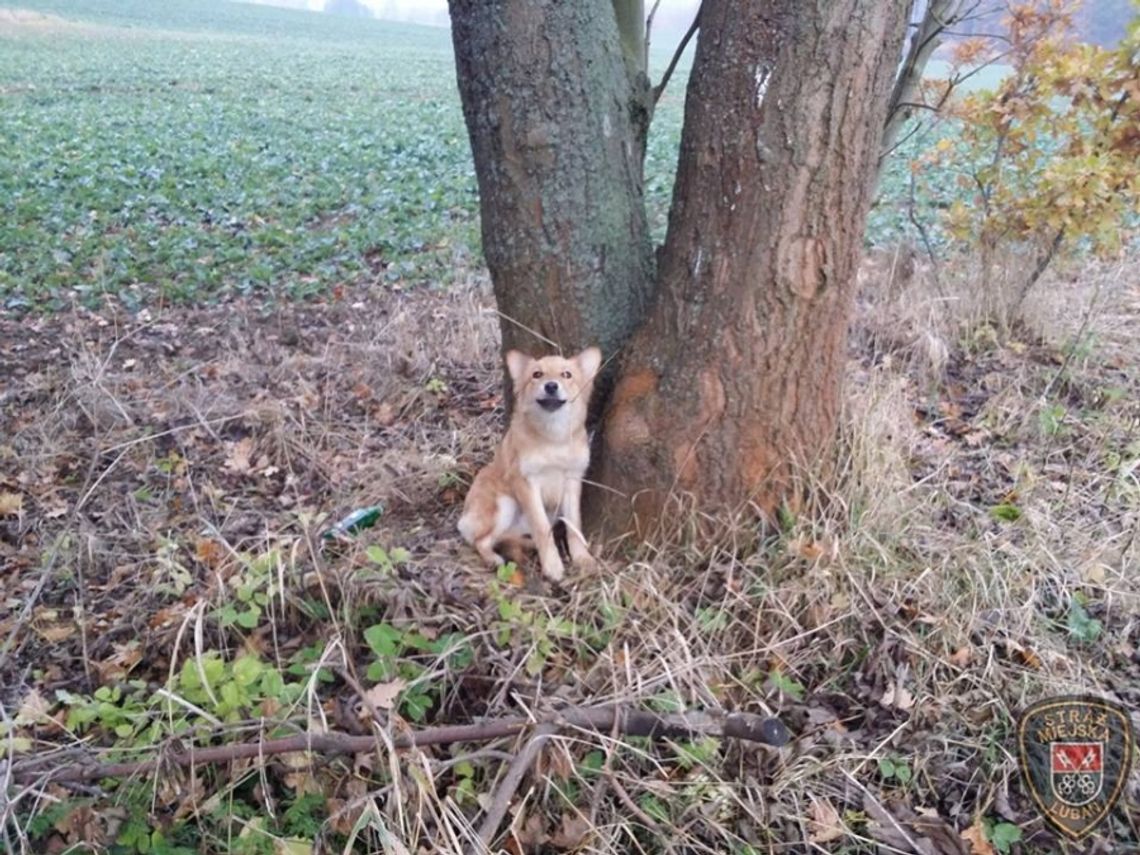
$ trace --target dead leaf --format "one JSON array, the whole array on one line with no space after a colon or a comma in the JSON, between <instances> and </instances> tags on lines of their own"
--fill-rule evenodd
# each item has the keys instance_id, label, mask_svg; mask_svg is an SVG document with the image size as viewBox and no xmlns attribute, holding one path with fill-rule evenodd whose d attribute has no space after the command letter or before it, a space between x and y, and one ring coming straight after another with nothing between
<instances>
[{"instance_id":1,"label":"dead leaf","mask_svg":"<svg viewBox=\"0 0 1140 855\"><path fill-rule=\"evenodd\" d=\"M891 681L879 702L883 707L894 707L904 711L909 710L914 707L914 699L912 694L904 687Z\"/></svg>"},{"instance_id":2,"label":"dead leaf","mask_svg":"<svg viewBox=\"0 0 1140 855\"><path fill-rule=\"evenodd\" d=\"M253 452L253 442L251 438L247 437L235 443L229 444L227 458L224 464L225 468L233 472L241 474L249 473L252 469L251 456Z\"/></svg>"},{"instance_id":3,"label":"dead leaf","mask_svg":"<svg viewBox=\"0 0 1140 855\"><path fill-rule=\"evenodd\" d=\"M115 645L113 655L101 662L94 663L104 681L110 682L124 680L142 658L142 651L137 640Z\"/></svg>"},{"instance_id":4,"label":"dead leaf","mask_svg":"<svg viewBox=\"0 0 1140 855\"><path fill-rule=\"evenodd\" d=\"M810 561L818 559L825 554L825 549L819 542L805 538L799 538L790 544L790 551L805 559Z\"/></svg>"},{"instance_id":5,"label":"dead leaf","mask_svg":"<svg viewBox=\"0 0 1140 855\"><path fill-rule=\"evenodd\" d=\"M57 519L67 514L69 510L68 504L64 503L51 506L46 509L43 514L46 519Z\"/></svg>"},{"instance_id":6,"label":"dead leaf","mask_svg":"<svg viewBox=\"0 0 1140 855\"><path fill-rule=\"evenodd\" d=\"M1099 563L1093 563L1085 567L1082 571L1082 575L1085 581L1097 585L1103 585L1106 577L1106 565Z\"/></svg>"},{"instance_id":7,"label":"dead leaf","mask_svg":"<svg viewBox=\"0 0 1140 855\"><path fill-rule=\"evenodd\" d=\"M195 554L198 561L206 567L211 569L216 568L226 555L226 549L222 544L215 540L207 538L199 538L195 547Z\"/></svg>"},{"instance_id":8,"label":"dead leaf","mask_svg":"<svg viewBox=\"0 0 1140 855\"><path fill-rule=\"evenodd\" d=\"M399 693L406 687L406 681L398 678L389 682L377 684L365 692L365 698L375 709L391 710L394 706ZM365 718L369 717L368 711L364 710L361 715Z\"/></svg>"},{"instance_id":9,"label":"dead leaf","mask_svg":"<svg viewBox=\"0 0 1140 855\"><path fill-rule=\"evenodd\" d=\"M29 725L36 724L49 719L48 713L51 706L38 690L33 688L24 698L17 711L15 718L15 725Z\"/></svg>"},{"instance_id":10,"label":"dead leaf","mask_svg":"<svg viewBox=\"0 0 1140 855\"><path fill-rule=\"evenodd\" d=\"M969 844L971 855L994 855L994 850L990 842L987 840L984 827L980 817L970 827L960 833L961 838Z\"/></svg>"},{"instance_id":11,"label":"dead leaf","mask_svg":"<svg viewBox=\"0 0 1140 855\"><path fill-rule=\"evenodd\" d=\"M818 844L833 841L844 837L847 831L841 820L837 810L828 799L817 799L813 798L809 810L809 822L813 828L810 837L810 842Z\"/></svg>"},{"instance_id":12,"label":"dead leaf","mask_svg":"<svg viewBox=\"0 0 1140 855\"><path fill-rule=\"evenodd\" d=\"M1013 659L1026 667L1036 670L1040 669L1042 665L1041 657L1030 648L1021 645L1011 640L1006 640Z\"/></svg>"},{"instance_id":13,"label":"dead leaf","mask_svg":"<svg viewBox=\"0 0 1140 855\"><path fill-rule=\"evenodd\" d=\"M549 839L549 844L557 849L568 850L575 850L582 846L594 829L588 819L580 814L565 813L562 817L560 826Z\"/></svg>"},{"instance_id":14,"label":"dead leaf","mask_svg":"<svg viewBox=\"0 0 1140 855\"><path fill-rule=\"evenodd\" d=\"M332 798L326 800L326 809L328 813L327 825L336 834L347 837L352 833L364 809L363 803L356 800Z\"/></svg>"},{"instance_id":15,"label":"dead leaf","mask_svg":"<svg viewBox=\"0 0 1140 855\"><path fill-rule=\"evenodd\" d=\"M100 846L104 841L104 834L105 830L99 816L90 804L81 804L56 821L55 827L71 844L82 843L93 846Z\"/></svg>"},{"instance_id":16,"label":"dead leaf","mask_svg":"<svg viewBox=\"0 0 1140 855\"><path fill-rule=\"evenodd\" d=\"M74 625L64 622L59 622L60 616L56 609L38 609L35 614L33 622L34 629L41 637L50 642L58 642L72 637L75 631Z\"/></svg>"},{"instance_id":17,"label":"dead leaf","mask_svg":"<svg viewBox=\"0 0 1140 855\"><path fill-rule=\"evenodd\" d=\"M972 660L973 656L972 648L968 646L962 646L949 655L949 662L956 667L962 669L966 668Z\"/></svg>"},{"instance_id":18,"label":"dead leaf","mask_svg":"<svg viewBox=\"0 0 1140 855\"><path fill-rule=\"evenodd\" d=\"M11 516L20 516L23 512L23 497L21 494L9 492L0 492L0 517Z\"/></svg>"},{"instance_id":19,"label":"dead leaf","mask_svg":"<svg viewBox=\"0 0 1140 855\"><path fill-rule=\"evenodd\" d=\"M991 438L992 434L988 430L980 429L972 429L962 435L962 439L967 446L975 448L980 446Z\"/></svg>"},{"instance_id":20,"label":"dead leaf","mask_svg":"<svg viewBox=\"0 0 1140 855\"><path fill-rule=\"evenodd\" d=\"M543 818L541 813L531 813L521 827L516 824L515 828L507 842L517 847L517 852L532 852L537 851L539 847L550 838L545 831Z\"/></svg>"}]
</instances>

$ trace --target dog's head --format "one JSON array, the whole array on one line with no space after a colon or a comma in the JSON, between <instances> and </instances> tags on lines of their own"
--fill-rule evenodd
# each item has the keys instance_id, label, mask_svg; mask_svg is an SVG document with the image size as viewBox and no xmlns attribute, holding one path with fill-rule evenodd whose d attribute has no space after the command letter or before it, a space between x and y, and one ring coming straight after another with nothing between
<instances>
[{"instance_id":1,"label":"dog's head","mask_svg":"<svg viewBox=\"0 0 1140 855\"><path fill-rule=\"evenodd\" d=\"M573 422L584 422L593 381L601 365L601 351L591 346L570 360L556 355L535 359L513 349L506 354L506 361L514 386L516 411L535 416L574 415Z\"/></svg>"}]
</instances>

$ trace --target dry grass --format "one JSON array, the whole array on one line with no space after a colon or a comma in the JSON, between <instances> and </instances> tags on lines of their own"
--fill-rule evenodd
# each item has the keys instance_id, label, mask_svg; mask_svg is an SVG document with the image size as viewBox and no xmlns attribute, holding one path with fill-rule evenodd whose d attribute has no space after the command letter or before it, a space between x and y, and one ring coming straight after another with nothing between
<instances>
[{"instance_id":1,"label":"dry grass","mask_svg":"<svg viewBox=\"0 0 1140 855\"><path fill-rule=\"evenodd\" d=\"M609 550L606 571L552 593L536 579L492 578L452 534L464 480L487 458L500 430L496 321L482 280L442 293L354 293L339 303L272 310L199 309L126 322L75 313L33 323L3 367L13 379L0 394L9 428L0 444L0 491L22 496L21 513L0 520L7 613L0 616L0 722L25 714L17 733L38 750L94 751L108 736L63 729L53 693L142 679L154 686L207 650L255 654L285 670L303 646L323 641L322 661L343 677L307 689L274 716L294 728L361 729L356 690L372 657L360 639L377 621L436 637L459 632L471 647L470 664L448 668L446 654L418 654L415 684L435 691L434 724L548 709L564 703L724 709L779 714L797 736L779 751L741 743L664 744L585 731L552 737L516 797L499 842L510 851L681 852L971 852L961 833L983 818L1019 825L1025 853L1063 850L1022 794L1009 730L1020 707L1045 694L1092 690L1140 708L1140 607L1137 568L1140 353L1133 336L1140 297L1121 270L1093 270L1040 285L1023 322L983 323L985 303L946 279L936 289L920 266L909 282L880 289L891 259L866 265L867 296L853 336L848 409L834 478L815 487L816 502L772 537L740 522L736 547L712 553ZM474 847L480 817L522 744L507 741L325 761L319 758L240 763L223 774L149 780L155 810L198 825L201 847L235 851L233 839L287 837L242 814L235 801L274 818L303 791L319 791L320 851L459 851ZM113 809L85 824L71 818L33 840L33 816L74 795L60 785L8 787L7 840L12 850L112 839ZM273 556L274 592L255 631L222 627L216 615L236 597L243 553ZM388 509L380 525L340 553L321 552L316 535L336 514L382 501ZM1101 847L1136 846L1139 815L1134 780L1126 804L1102 830ZM1069 629L1075 596L1102 628L1093 643L1080 643ZM408 549L410 561L379 572L367 546ZM89 793L102 811L118 797L99 788ZM258 731L250 724L220 728L232 739ZM50 706L27 721L33 690ZM1015 522L994 516L1003 505L1021 514ZM409 725L390 714L384 734Z\"/></svg>"}]
</instances>

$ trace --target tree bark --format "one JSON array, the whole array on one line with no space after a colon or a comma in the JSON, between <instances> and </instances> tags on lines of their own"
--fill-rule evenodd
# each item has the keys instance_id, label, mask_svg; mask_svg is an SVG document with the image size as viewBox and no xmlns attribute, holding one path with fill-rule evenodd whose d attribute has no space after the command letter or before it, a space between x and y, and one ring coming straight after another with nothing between
<instances>
[{"instance_id":1,"label":"tree bark","mask_svg":"<svg viewBox=\"0 0 1140 855\"><path fill-rule=\"evenodd\" d=\"M706 0L687 95L680 158L666 243L660 255L657 296L649 318L633 340L606 418L600 480L613 489L595 497L608 532L654 533L672 496L690 496L703 513L733 512L751 505L768 514L790 493L799 465L813 466L832 446L839 412L847 332L867 210L870 204L891 86L899 60L909 4L903 0L836 0L829 2Z\"/></svg>"},{"instance_id":2,"label":"tree bark","mask_svg":"<svg viewBox=\"0 0 1140 855\"><path fill-rule=\"evenodd\" d=\"M492 277L501 323L503 346L538 355L559 348L570 354L590 345L600 346L607 359L619 351L646 314L653 285L653 257L644 203L642 169L647 121L648 80L623 53L623 39L632 56L645 45L630 27L620 34L611 3L574 3L563 0L449 0L460 93L473 152L480 194L483 252ZM633 14L641 4L614 0ZM597 402L604 403L606 384L603 380Z\"/></svg>"}]
</instances>

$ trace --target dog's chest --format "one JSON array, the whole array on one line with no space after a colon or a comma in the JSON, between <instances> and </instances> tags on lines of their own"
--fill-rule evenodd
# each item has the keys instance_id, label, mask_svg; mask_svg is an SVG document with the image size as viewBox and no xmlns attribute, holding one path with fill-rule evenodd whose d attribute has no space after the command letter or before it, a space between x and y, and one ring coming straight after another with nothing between
<instances>
[{"instance_id":1,"label":"dog's chest","mask_svg":"<svg viewBox=\"0 0 1140 855\"><path fill-rule=\"evenodd\" d=\"M545 504L549 507L558 506L565 489L566 481L572 479L577 480L582 478L589 463L589 454L588 447L545 448L542 452L525 456L520 459L520 472L525 478L538 486Z\"/></svg>"}]
</instances>

